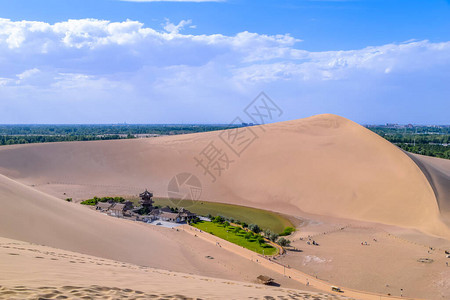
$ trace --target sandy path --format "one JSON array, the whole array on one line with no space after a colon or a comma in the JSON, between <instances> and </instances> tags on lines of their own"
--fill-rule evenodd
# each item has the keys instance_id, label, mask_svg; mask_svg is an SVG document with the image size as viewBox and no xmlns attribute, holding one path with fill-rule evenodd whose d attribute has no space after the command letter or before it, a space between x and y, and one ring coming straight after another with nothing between
<instances>
[{"instance_id":1,"label":"sandy path","mask_svg":"<svg viewBox=\"0 0 450 300\"><path fill-rule=\"evenodd\" d=\"M387 296L386 294L372 293L343 287L339 287L344 291L342 293L332 292L331 289L332 283L326 282L315 277L309 275L296 269L289 267L289 265L284 265L272 259L266 258L249 250L214 236L191 226L185 225L179 228L190 233L199 238L209 241L218 247L230 251L257 263L270 270L277 272L304 284L335 295L344 295L351 298L372 300L383 299L409 299L405 297Z\"/></svg>"}]
</instances>

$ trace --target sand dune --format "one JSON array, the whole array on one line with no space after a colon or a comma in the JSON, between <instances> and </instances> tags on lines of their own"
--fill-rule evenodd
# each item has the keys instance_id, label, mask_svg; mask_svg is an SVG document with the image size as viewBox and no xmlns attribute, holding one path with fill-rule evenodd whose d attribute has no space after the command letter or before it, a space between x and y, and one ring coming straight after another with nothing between
<instances>
[{"instance_id":1,"label":"sand dune","mask_svg":"<svg viewBox=\"0 0 450 300\"><path fill-rule=\"evenodd\" d=\"M352 282L352 287L383 293L392 292L383 288L386 277L396 286L395 294L401 286L412 295L443 295L448 283L443 253L448 247L449 229L442 220L449 220L448 185L448 161L407 154L375 134L349 120L333 115L320 115L310 118L250 128L258 137L239 155L234 154L220 138L234 132L228 131L134 140L37 144L0 147L0 230L0 257L1 277L0 297L21 298L45 295L49 298L63 296L145 297L151 295L164 298L191 297L219 298L266 297L317 298L329 296L289 290L267 288L250 284L260 274L268 274L284 287L309 288L240 256L184 232L109 217L77 204L60 200L69 197L79 200L94 196L137 194L147 187L160 196L167 196L167 185L174 175L184 172L195 174L202 182L202 199L246 205L280 212L304 218L305 213L321 217L306 223L340 228L345 223L345 231L330 231L313 226L300 233L311 234L323 245L317 248L304 248L304 241L293 241L305 251L288 255L282 259L296 267L299 258L328 257L328 266L310 271L307 266L298 265L307 271L342 285ZM228 168L213 182L196 164L195 159L211 142L232 160ZM392 236L379 228L369 232L357 228L358 221L390 224L407 228L403 236L408 242L389 243ZM359 241L375 235L404 259L379 263L388 253L382 248L360 248ZM432 269L422 270L415 260L421 257L432 257L435 261ZM406 281L396 280L414 263L415 277ZM346 266L353 255L359 255L361 262L348 274ZM358 265L368 263L381 275L375 278ZM152 269L148 267L221 278L215 279ZM438 239L417 233L413 228L445 238ZM364 257L365 249L372 251L373 263ZM94 281L86 274L100 274L101 280ZM342 257L336 254L335 243L340 243ZM427 289L415 288L416 282L431 287ZM434 253L425 252L431 246L439 248ZM380 225L401 233L403 229ZM36 244L72 251L76 253L40 246ZM343 270L340 274L333 271L333 266ZM214 256L213 260L205 259L206 255ZM429 277L421 282L421 274ZM356 278L366 278L362 284ZM68 268L75 271L67 275ZM247 281L240 284L232 280ZM42 275L42 269L50 271ZM149 287L149 281L157 283Z\"/></svg>"},{"instance_id":2,"label":"sand dune","mask_svg":"<svg viewBox=\"0 0 450 300\"><path fill-rule=\"evenodd\" d=\"M0 298L5 299L199 299L330 299L340 299L345 297L335 296L276 287L268 287L261 285L199 276L155 269L81 254L8 239L0 238Z\"/></svg>"},{"instance_id":3,"label":"sand dune","mask_svg":"<svg viewBox=\"0 0 450 300\"><path fill-rule=\"evenodd\" d=\"M220 138L220 132L214 132L177 136L132 140L58 143L10 146L0 148L0 173L59 197L73 197L78 199L98 195L137 193L145 187L152 189L158 196L167 196L167 185L171 178L178 173L187 172L194 174L202 181L203 190L202 199L252 206L292 214L302 210L310 213L383 223L415 228L434 234L449 237L449 229L441 222L439 209L433 189L423 172L404 152L370 131L349 120L333 115L319 115L304 119L259 126L251 128L258 137L240 156L234 154ZM227 154L232 161L215 182L196 165L195 157L201 158L201 151L211 143ZM223 137L232 131L223 132Z\"/></svg>"},{"instance_id":4,"label":"sand dune","mask_svg":"<svg viewBox=\"0 0 450 300\"><path fill-rule=\"evenodd\" d=\"M421 169L429 181L432 187L437 199L440 211L443 217L443 220L450 226L450 160L424 156L422 155L407 153L416 163Z\"/></svg>"},{"instance_id":5,"label":"sand dune","mask_svg":"<svg viewBox=\"0 0 450 300\"><path fill-rule=\"evenodd\" d=\"M77 204L66 202L43 193L0 175L0 200L3 208L0 212L0 237L9 238L53 247L134 264L175 271L222 278L252 282L259 274L268 274L284 287L298 287L299 284L281 275L254 264L238 255L226 251L183 232L174 229L162 228L138 222L128 221L107 216ZM209 255L214 257L213 261L204 257Z\"/></svg>"}]
</instances>

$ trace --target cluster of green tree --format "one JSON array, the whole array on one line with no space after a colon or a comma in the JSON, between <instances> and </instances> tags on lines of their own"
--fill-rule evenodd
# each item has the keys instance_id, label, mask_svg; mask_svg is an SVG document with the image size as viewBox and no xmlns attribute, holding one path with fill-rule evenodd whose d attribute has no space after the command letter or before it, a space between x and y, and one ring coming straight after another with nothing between
<instances>
[{"instance_id":1,"label":"cluster of green tree","mask_svg":"<svg viewBox=\"0 0 450 300\"><path fill-rule=\"evenodd\" d=\"M148 207L142 207L137 210L135 212L141 215L148 215L151 211L152 210Z\"/></svg>"},{"instance_id":2,"label":"cluster of green tree","mask_svg":"<svg viewBox=\"0 0 450 300\"><path fill-rule=\"evenodd\" d=\"M409 125L405 126L397 125L366 125L367 128L378 133L390 135L400 134L407 135L415 134L424 135L422 134L431 135L450 135L450 125L441 125L443 126L435 125Z\"/></svg>"},{"instance_id":3,"label":"cluster of green tree","mask_svg":"<svg viewBox=\"0 0 450 300\"><path fill-rule=\"evenodd\" d=\"M226 221L221 217L217 218L213 218L212 222L215 223L219 223L221 224L225 227L231 228L232 232L236 234L241 234L247 240L255 240L261 245L265 244L265 241L263 237L258 233L251 231L252 230L247 231L244 229L238 226L230 226L230 222Z\"/></svg>"},{"instance_id":4,"label":"cluster of green tree","mask_svg":"<svg viewBox=\"0 0 450 300\"><path fill-rule=\"evenodd\" d=\"M89 205L94 206L98 204L98 202L112 202L121 203L125 202L125 199L122 197L104 197L100 198L95 196L94 198L86 200L81 202L81 204L85 205Z\"/></svg>"},{"instance_id":5,"label":"cluster of green tree","mask_svg":"<svg viewBox=\"0 0 450 300\"><path fill-rule=\"evenodd\" d=\"M268 229L267 229L264 231L264 235L265 237L273 242L276 242L278 240L279 234L275 233Z\"/></svg>"},{"instance_id":6,"label":"cluster of green tree","mask_svg":"<svg viewBox=\"0 0 450 300\"><path fill-rule=\"evenodd\" d=\"M213 131L236 127L237 126L219 125L166 125L162 124L136 125L119 124L115 125L0 125L0 145L24 144L29 143L42 143L53 142L76 141L106 140L132 138L139 134L174 135L200 132Z\"/></svg>"},{"instance_id":7,"label":"cluster of green tree","mask_svg":"<svg viewBox=\"0 0 450 300\"><path fill-rule=\"evenodd\" d=\"M210 214L208 214L207 217L209 219L214 223L222 223L226 221L230 223L232 223L240 225L244 228L246 228L250 225L246 224L248 223L242 222L233 218L230 218L218 215L219 216L215 216L215 217Z\"/></svg>"},{"instance_id":8,"label":"cluster of green tree","mask_svg":"<svg viewBox=\"0 0 450 300\"><path fill-rule=\"evenodd\" d=\"M257 224L249 224L243 223L238 220L232 219L228 219L222 216L214 216L208 215L208 217L213 223L217 223L222 224L225 226L230 226L230 222L236 224L240 225L244 228L248 228L249 231L243 236L247 239L256 238L260 245L265 239L259 234L263 233L266 238L271 241L279 244L282 246L290 246L290 241L284 238L279 238L279 236L286 236L290 234L295 231L295 228L289 227L285 228L285 230L280 234L275 233L268 229L263 231ZM237 226L235 230L241 230Z\"/></svg>"},{"instance_id":9,"label":"cluster of green tree","mask_svg":"<svg viewBox=\"0 0 450 300\"><path fill-rule=\"evenodd\" d=\"M0 145L9 145L20 144L39 143L58 142L77 141L81 141L104 140L112 140L126 138L134 138L134 136L130 136L122 137L118 135L97 136L91 135L9 135L0 136Z\"/></svg>"},{"instance_id":10,"label":"cluster of green tree","mask_svg":"<svg viewBox=\"0 0 450 300\"><path fill-rule=\"evenodd\" d=\"M395 144L404 150L410 152L419 154L429 156L447 159L450 159L450 146L436 145L419 145L399 144Z\"/></svg>"},{"instance_id":11,"label":"cluster of green tree","mask_svg":"<svg viewBox=\"0 0 450 300\"><path fill-rule=\"evenodd\" d=\"M410 128L395 128L383 126L368 126L368 128L399 147L406 151L419 154L441 158L450 159L450 126L417 126Z\"/></svg>"},{"instance_id":12,"label":"cluster of green tree","mask_svg":"<svg viewBox=\"0 0 450 300\"><path fill-rule=\"evenodd\" d=\"M90 125L0 125L0 135L105 135L152 134L169 135L202 132L220 130L227 128L236 127L220 124L216 125L196 124L183 125L159 124L129 124L121 124L101 125L94 124Z\"/></svg>"},{"instance_id":13,"label":"cluster of green tree","mask_svg":"<svg viewBox=\"0 0 450 300\"><path fill-rule=\"evenodd\" d=\"M195 224L201 221L199 217L197 216L196 216L190 220L189 224Z\"/></svg>"},{"instance_id":14,"label":"cluster of green tree","mask_svg":"<svg viewBox=\"0 0 450 300\"><path fill-rule=\"evenodd\" d=\"M248 228L251 231L258 234L262 232L263 230L259 225L255 224L248 224L244 222L242 222L233 218L228 218L223 216L217 215L219 216L213 216L210 214L206 216L214 223L222 223L226 221L232 223L240 225L244 228ZM286 227L283 232L277 234L269 230L264 230L264 233L268 233L275 234L278 236L287 236L295 232L295 228L291 227Z\"/></svg>"}]
</instances>

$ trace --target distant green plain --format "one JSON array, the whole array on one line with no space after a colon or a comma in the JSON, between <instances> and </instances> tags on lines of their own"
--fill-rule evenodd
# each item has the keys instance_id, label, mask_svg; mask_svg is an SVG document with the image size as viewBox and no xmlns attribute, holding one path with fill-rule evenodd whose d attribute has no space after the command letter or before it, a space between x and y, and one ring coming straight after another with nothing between
<instances>
[{"instance_id":1,"label":"distant green plain","mask_svg":"<svg viewBox=\"0 0 450 300\"><path fill-rule=\"evenodd\" d=\"M155 205L167 206L180 208L183 207L199 215L204 216L210 214L214 216L218 215L229 218L233 218L242 222L249 224L256 224L263 229L269 229L276 233L280 233L287 227L295 227L288 219L279 214L264 210L242 206L220 203L202 201L180 200L171 201L171 200L163 198L154 198Z\"/></svg>"}]
</instances>

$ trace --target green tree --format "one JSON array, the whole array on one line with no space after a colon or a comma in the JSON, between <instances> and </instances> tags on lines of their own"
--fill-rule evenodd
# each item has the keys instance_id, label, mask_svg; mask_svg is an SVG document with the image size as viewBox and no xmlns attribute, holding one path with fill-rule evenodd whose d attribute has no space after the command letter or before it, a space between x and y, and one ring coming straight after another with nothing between
<instances>
[{"instance_id":1,"label":"green tree","mask_svg":"<svg viewBox=\"0 0 450 300\"><path fill-rule=\"evenodd\" d=\"M291 240L286 239L282 237L278 239L277 242L280 245L284 247L285 246L289 246L291 242L289 241Z\"/></svg>"},{"instance_id":2,"label":"green tree","mask_svg":"<svg viewBox=\"0 0 450 300\"><path fill-rule=\"evenodd\" d=\"M250 224L248 227L251 231L257 234L261 232L261 231L260 227L256 224Z\"/></svg>"},{"instance_id":3,"label":"green tree","mask_svg":"<svg viewBox=\"0 0 450 300\"><path fill-rule=\"evenodd\" d=\"M271 241L274 242L277 240L278 236L279 235L275 233L268 229L264 231L264 236Z\"/></svg>"}]
</instances>

